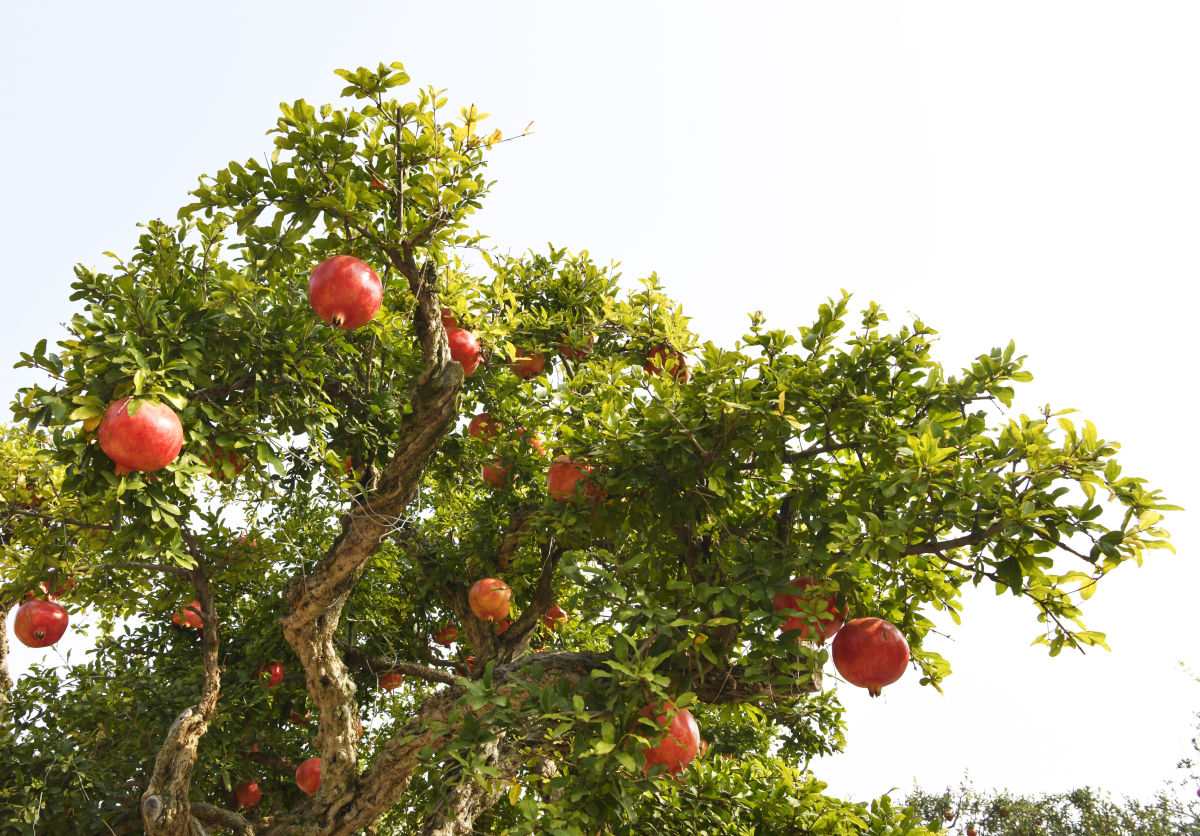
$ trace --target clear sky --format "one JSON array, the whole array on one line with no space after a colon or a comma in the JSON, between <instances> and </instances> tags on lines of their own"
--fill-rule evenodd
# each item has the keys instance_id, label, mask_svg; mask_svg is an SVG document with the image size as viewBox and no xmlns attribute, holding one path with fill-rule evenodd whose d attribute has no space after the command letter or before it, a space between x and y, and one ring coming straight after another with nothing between
<instances>
[{"instance_id":1,"label":"clear sky","mask_svg":"<svg viewBox=\"0 0 1200 836\"><path fill-rule=\"evenodd\" d=\"M1013 338L1037 380L1020 388L1016 409L1074 406L1124 446L1121 464L1187 508L1197 509L1195 291L1200 258L1200 5L1190 2L826 3L610 3L212 2L204 3L24 3L6 7L0 33L2 77L0 272L0 390L6 397L31 377L4 367L43 337L60 338L74 264L107 265L103 250L128 255L142 220L172 218L199 174L266 151L280 100L334 101L342 85L331 70L401 59L416 82L448 88L452 106L476 104L509 136L535 121L533 136L498 148L490 172L500 181L477 221L496 246L517 251L550 243L622 261L628 279L657 271L704 337L731 345L758 308L779 328L809 323L819 303L842 288L883 305L897 324L916 313L943 334L936 356L953 369ZM963 625L938 642L955 667L942 697L908 676L875 701L850 688L848 751L814 766L834 793L863 799L919 778L930 789L970 774L978 785L1049 792L1086 784L1146 797L1171 774L1191 736L1200 687L1178 671L1178 660L1200 666L1195 614L1198 583L1194 513L1168 519L1180 555L1152 552L1144 568L1123 567L1086 606L1088 627L1106 632L1113 649L1051 659L1029 644L1038 631L1030 605L983 591L969 595ZM14 661L19 672L34 655L20 647Z\"/></svg>"}]
</instances>

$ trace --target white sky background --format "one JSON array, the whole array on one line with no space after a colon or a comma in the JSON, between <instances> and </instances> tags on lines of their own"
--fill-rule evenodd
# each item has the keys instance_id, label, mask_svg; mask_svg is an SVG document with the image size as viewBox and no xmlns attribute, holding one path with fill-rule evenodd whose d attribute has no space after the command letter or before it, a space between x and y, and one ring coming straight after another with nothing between
<instances>
[{"instance_id":1,"label":"white sky background","mask_svg":"<svg viewBox=\"0 0 1200 836\"><path fill-rule=\"evenodd\" d=\"M516 251L552 243L622 261L627 279L658 271L704 337L730 346L759 308L776 328L811 323L818 303L843 287L856 293L854 312L876 299L899 325L912 311L943 333L935 356L953 370L1012 338L1037 380L1019 388L1017 408L1074 406L1125 447L1119 462L1188 509L1200 508L1196 487L1194 315L1200 183L1200 7L1193 3L623 4L548 4L290 3L46 3L8 6L0 33L2 77L0 248L3 253L0 391L10 394L32 377L6 367L42 337L61 338L74 263L106 266L105 249L128 256L143 219L172 218L199 174L265 152L280 100L335 101L342 84L331 70L400 59L417 83L449 88L452 108L475 103L509 136L536 120L533 136L497 148L489 171L500 182L477 221L495 245ZM1194 516L1174 513L1167 521L1180 555L1152 552L1144 569L1122 568L1086 606L1088 627L1106 632L1114 650L1047 658L1030 605L983 591L967 596L964 625L936 644L956 667L943 698L908 675L877 701L846 688L849 751L814 765L833 793L864 799L917 778L931 790L970 773L978 786L1057 792L1086 784L1144 797L1159 788L1189 744L1200 687L1178 672L1177 659L1200 665L1193 611L1198 581ZM35 655L18 646L13 658L18 674Z\"/></svg>"}]
</instances>

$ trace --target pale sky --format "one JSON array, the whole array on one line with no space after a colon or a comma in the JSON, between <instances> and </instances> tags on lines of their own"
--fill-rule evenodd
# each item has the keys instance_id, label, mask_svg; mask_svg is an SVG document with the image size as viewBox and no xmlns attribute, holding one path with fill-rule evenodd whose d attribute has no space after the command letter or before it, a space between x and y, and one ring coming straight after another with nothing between
<instances>
[{"instance_id":1,"label":"pale sky","mask_svg":"<svg viewBox=\"0 0 1200 836\"><path fill-rule=\"evenodd\" d=\"M416 83L447 88L453 107L475 103L508 136L535 120L534 135L498 148L489 171L499 184L476 219L495 245L514 252L551 243L622 261L627 279L657 271L702 336L729 346L759 308L777 328L810 323L820 302L844 288L883 305L896 325L915 313L943 334L935 355L952 370L1012 338L1037 380L1019 388L1016 411L1073 406L1124 447L1120 464L1189 509L1198 509L1193 327L1200 213L1200 6L1194 3L606 3L520 3L290 2L13 4L3 13L0 247L8 265L0 279L7 320L0 336L0 390L6 398L32 378L7 367L43 337L62 338L73 264L106 265L105 249L128 256L142 220L172 218L199 174L265 152L280 100L334 101L343 83L331 71L401 59ZM1178 660L1200 667L1193 603L1200 575L1194 514L1172 514L1167 521L1180 555L1151 552L1144 568L1122 567L1085 607L1087 626L1107 633L1112 650L1047 658L1030 605L982 591L967 598L963 626L936 644L956 669L940 696L908 675L873 702L857 689L842 689L850 729L847 753L814 764L831 793L865 799L917 779L930 790L958 781L968 768L977 786L1059 792L1086 784L1145 798L1159 788L1190 744L1200 687L1178 671ZM13 657L18 674L35 655L19 647Z\"/></svg>"}]
</instances>

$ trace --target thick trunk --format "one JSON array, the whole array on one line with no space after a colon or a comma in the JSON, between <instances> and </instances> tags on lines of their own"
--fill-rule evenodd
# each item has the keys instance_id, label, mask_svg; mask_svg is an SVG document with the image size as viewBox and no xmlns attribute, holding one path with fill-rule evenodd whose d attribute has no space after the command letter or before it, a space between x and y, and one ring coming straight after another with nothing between
<instances>
[{"instance_id":1,"label":"thick trunk","mask_svg":"<svg viewBox=\"0 0 1200 836\"><path fill-rule=\"evenodd\" d=\"M499 779L492 782L490 787L485 787L474 780L466 780L453 787L446 795L441 806L433 813L426 817L420 832L421 836L465 836L472 833L476 818L495 803L501 795L504 783ZM482 746L479 754L485 757L488 766L499 768L503 777L510 772L501 765L502 752L499 740ZM455 770L460 776L461 770Z\"/></svg>"}]
</instances>

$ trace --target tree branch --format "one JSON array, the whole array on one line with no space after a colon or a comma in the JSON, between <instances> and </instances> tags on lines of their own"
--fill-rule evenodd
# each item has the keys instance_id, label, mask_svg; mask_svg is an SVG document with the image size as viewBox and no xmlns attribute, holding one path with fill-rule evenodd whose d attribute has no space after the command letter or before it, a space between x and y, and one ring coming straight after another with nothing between
<instances>
[{"instance_id":1,"label":"tree branch","mask_svg":"<svg viewBox=\"0 0 1200 836\"><path fill-rule=\"evenodd\" d=\"M204 629L201 652L204 668L200 697L197 704L184 709L171 726L155 760L155 766L148 788L142 796L141 810L148 836L184 836L194 831L189 798L190 782L199 743L215 713L220 688L219 649L219 625L215 615L214 597L205 575L203 556L192 533L182 528L183 539L196 565L189 573L195 587Z\"/></svg>"},{"instance_id":2,"label":"tree branch","mask_svg":"<svg viewBox=\"0 0 1200 836\"><path fill-rule=\"evenodd\" d=\"M955 539L909 546L904 549L902 555L938 554L962 547L975 545L999 533L1004 527L1004 521L998 521L985 530L973 532Z\"/></svg>"},{"instance_id":3,"label":"tree branch","mask_svg":"<svg viewBox=\"0 0 1200 836\"><path fill-rule=\"evenodd\" d=\"M390 656L368 656L358 649L346 647L345 652L345 660L348 666L362 668L377 674L395 672L430 682L453 685L459 679L455 675Z\"/></svg>"},{"instance_id":4,"label":"tree branch","mask_svg":"<svg viewBox=\"0 0 1200 836\"><path fill-rule=\"evenodd\" d=\"M823 454L842 450L855 448L859 446L857 442L841 442L843 443L829 444L822 446L814 446L806 449L795 451L790 451L783 454L782 461L786 464L791 464Z\"/></svg>"}]
</instances>

